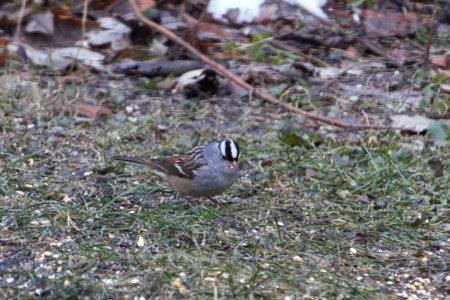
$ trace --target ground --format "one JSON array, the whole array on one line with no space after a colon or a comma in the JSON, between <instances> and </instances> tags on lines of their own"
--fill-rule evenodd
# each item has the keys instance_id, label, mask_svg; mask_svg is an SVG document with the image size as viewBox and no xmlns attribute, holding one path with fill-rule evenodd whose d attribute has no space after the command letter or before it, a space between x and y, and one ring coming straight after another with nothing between
<instances>
[{"instance_id":1,"label":"ground","mask_svg":"<svg viewBox=\"0 0 450 300\"><path fill-rule=\"evenodd\" d=\"M185 100L137 89L135 79L125 77L116 79L81 72L75 77L34 76L32 72L3 73L1 80L0 189L0 254L0 293L2 298L129 298L202 298L371 299L444 299L449 293L449 194L448 149L419 136L405 136L393 131L348 132L328 128L319 130L321 140L292 146L286 140L286 131L298 132L297 136L310 137L308 129L302 130L301 118L254 99L232 100L225 97L199 100ZM215 198L219 205L205 199L187 201L173 193L160 178L145 169L111 162L110 156L122 154L150 157L177 152L223 137L235 137L242 146L241 178L229 191ZM109 118L85 118L75 108L84 101L111 108L113 113Z\"/></svg>"}]
</instances>

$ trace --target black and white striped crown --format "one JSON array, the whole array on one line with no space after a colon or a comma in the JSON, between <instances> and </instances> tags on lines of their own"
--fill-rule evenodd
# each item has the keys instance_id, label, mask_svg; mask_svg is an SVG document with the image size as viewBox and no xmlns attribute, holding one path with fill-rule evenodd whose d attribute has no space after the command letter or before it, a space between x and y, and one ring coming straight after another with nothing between
<instances>
[{"instance_id":1,"label":"black and white striped crown","mask_svg":"<svg viewBox=\"0 0 450 300\"><path fill-rule=\"evenodd\" d=\"M223 141L218 143L218 147L219 147L222 158L227 160L231 162L236 161L238 160L240 152L239 146L236 141L235 141L231 139L227 139Z\"/></svg>"}]
</instances>

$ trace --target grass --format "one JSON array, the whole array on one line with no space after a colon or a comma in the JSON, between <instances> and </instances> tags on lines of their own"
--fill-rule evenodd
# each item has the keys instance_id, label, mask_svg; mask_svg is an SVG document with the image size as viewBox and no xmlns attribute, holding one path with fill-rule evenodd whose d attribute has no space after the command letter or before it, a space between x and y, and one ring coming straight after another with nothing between
<instances>
[{"instance_id":1,"label":"grass","mask_svg":"<svg viewBox=\"0 0 450 300\"><path fill-rule=\"evenodd\" d=\"M2 113L0 145L0 229L0 293L3 298L140 298L233 298L340 299L444 298L448 294L449 228L448 149L419 141L409 141L392 132L353 133L353 139L325 132L321 145L287 146L279 138L280 119L288 116L270 108L240 104L236 109L224 103L170 101L133 92L132 81L122 80L106 91L99 89L87 73L82 85L43 79L38 83L12 74L5 74L1 95ZM241 160L242 178L226 193L215 198L223 204L218 206L207 200L196 200L192 206L171 192L159 178L140 168L111 163L108 158L117 154L151 156L186 150L192 146L229 135L240 138L243 155ZM76 103L90 101L113 108L114 117L104 120L89 120L76 114ZM122 111L127 105L138 105L132 119Z\"/></svg>"}]
</instances>

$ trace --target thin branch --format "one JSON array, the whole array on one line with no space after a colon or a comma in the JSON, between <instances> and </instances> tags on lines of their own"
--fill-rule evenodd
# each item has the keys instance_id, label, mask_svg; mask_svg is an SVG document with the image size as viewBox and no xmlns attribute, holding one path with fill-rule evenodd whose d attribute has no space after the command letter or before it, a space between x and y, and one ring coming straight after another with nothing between
<instances>
[{"instance_id":1,"label":"thin branch","mask_svg":"<svg viewBox=\"0 0 450 300\"><path fill-rule=\"evenodd\" d=\"M323 61L319 59L309 55L305 54L299 50L291 46L287 45L281 41L275 39L271 39L267 41L269 42L268 43L277 48L285 50L303 58L303 59L308 60L319 66L324 67L330 67L330 65Z\"/></svg>"},{"instance_id":2,"label":"thin branch","mask_svg":"<svg viewBox=\"0 0 450 300\"><path fill-rule=\"evenodd\" d=\"M243 88L247 90L250 94L258 97L265 101L282 107L289 111L296 113L317 121L333 126L343 128L360 130L373 129L389 129L408 130L407 128L399 127L394 127L390 125L376 124L353 124L319 115L303 110L288 103L282 101L260 90L255 88L240 78L235 74L218 63L210 59L201 53L195 48L174 34L174 33L167 29L144 17L140 11L135 0L128 0L135 13L139 20L149 27L163 34L176 43L184 48L200 60L213 68Z\"/></svg>"},{"instance_id":3,"label":"thin branch","mask_svg":"<svg viewBox=\"0 0 450 300\"><path fill-rule=\"evenodd\" d=\"M18 42L19 40L21 28L22 23L24 15L27 2L27 0L22 0L21 2L21 6L19 12L18 20L17 22L16 31L14 37L14 42Z\"/></svg>"},{"instance_id":4,"label":"thin branch","mask_svg":"<svg viewBox=\"0 0 450 300\"><path fill-rule=\"evenodd\" d=\"M434 35L438 25L438 22L436 25L435 22L437 11L437 0L434 0L434 4L431 22L431 26L430 30L429 37L426 47L424 56L424 60L423 67L425 71L428 67L429 63L429 57L430 51L432 44Z\"/></svg>"},{"instance_id":5,"label":"thin branch","mask_svg":"<svg viewBox=\"0 0 450 300\"><path fill-rule=\"evenodd\" d=\"M88 0L84 0L83 7L82 21L81 40L83 41L85 37L86 24L88 9L89 2Z\"/></svg>"},{"instance_id":6,"label":"thin branch","mask_svg":"<svg viewBox=\"0 0 450 300\"><path fill-rule=\"evenodd\" d=\"M380 56L384 57L389 60L390 63L395 66L400 67L402 63L399 63L397 59L387 53L387 51L374 43L370 41L365 37L356 37L359 41L367 47L373 53Z\"/></svg>"}]
</instances>

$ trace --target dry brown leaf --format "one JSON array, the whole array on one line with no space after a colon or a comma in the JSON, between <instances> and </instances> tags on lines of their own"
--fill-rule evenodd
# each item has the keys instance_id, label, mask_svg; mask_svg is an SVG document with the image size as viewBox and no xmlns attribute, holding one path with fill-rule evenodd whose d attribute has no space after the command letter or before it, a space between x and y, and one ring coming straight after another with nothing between
<instances>
[{"instance_id":1,"label":"dry brown leaf","mask_svg":"<svg viewBox=\"0 0 450 300\"><path fill-rule=\"evenodd\" d=\"M55 7L51 9L51 12L56 16L66 16L70 15L70 8L67 6L61 6L59 7Z\"/></svg>"},{"instance_id":2,"label":"dry brown leaf","mask_svg":"<svg viewBox=\"0 0 450 300\"><path fill-rule=\"evenodd\" d=\"M82 103L76 108L77 112L90 118L96 118L100 116L105 116L110 117L112 116L112 112L109 108L102 106L93 105L86 103Z\"/></svg>"},{"instance_id":3,"label":"dry brown leaf","mask_svg":"<svg viewBox=\"0 0 450 300\"><path fill-rule=\"evenodd\" d=\"M447 55L443 55L436 57L431 60L431 63L436 66L444 68L447 68L449 63L449 56Z\"/></svg>"},{"instance_id":4,"label":"dry brown leaf","mask_svg":"<svg viewBox=\"0 0 450 300\"><path fill-rule=\"evenodd\" d=\"M6 47L11 41L11 40L3 38L0 38L0 47Z\"/></svg>"},{"instance_id":5,"label":"dry brown leaf","mask_svg":"<svg viewBox=\"0 0 450 300\"><path fill-rule=\"evenodd\" d=\"M416 14L411 12L409 13L389 12L391 11L383 12L378 12L371 10L365 10L362 14L364 18L364 27L366 31L368 36L373 37L384 37L395 36L404 37L414 31L416 27L416 23L418 22Z\"/></svg>"}]
</instances>

